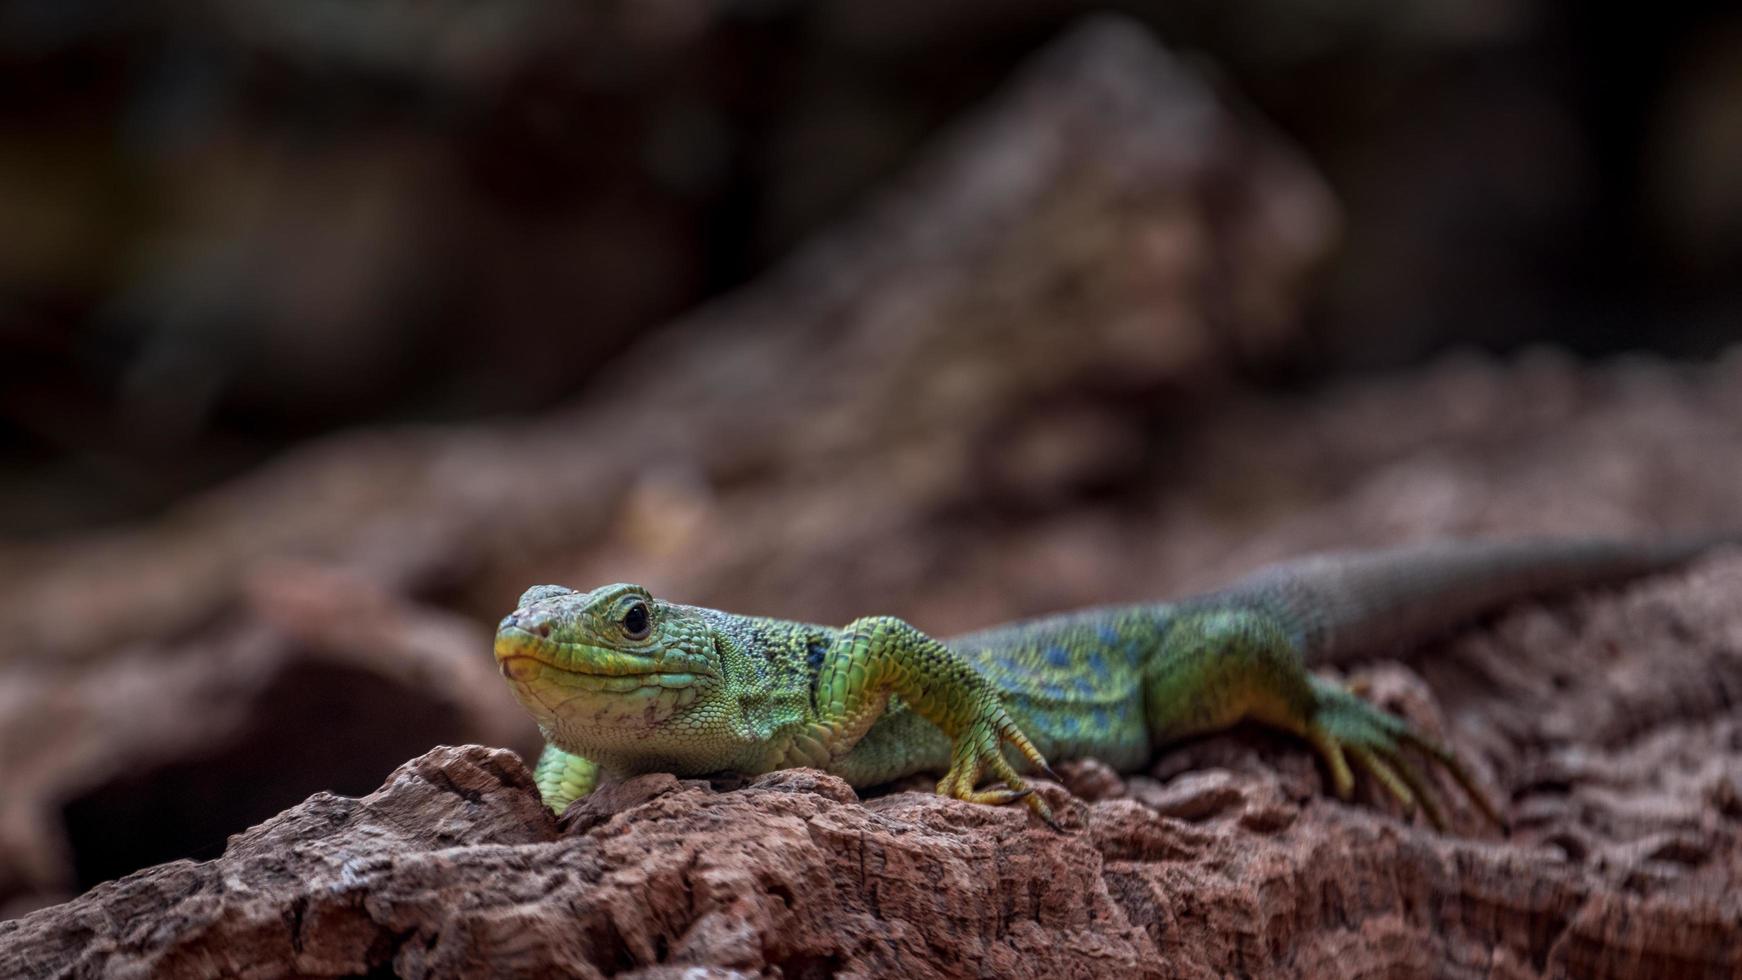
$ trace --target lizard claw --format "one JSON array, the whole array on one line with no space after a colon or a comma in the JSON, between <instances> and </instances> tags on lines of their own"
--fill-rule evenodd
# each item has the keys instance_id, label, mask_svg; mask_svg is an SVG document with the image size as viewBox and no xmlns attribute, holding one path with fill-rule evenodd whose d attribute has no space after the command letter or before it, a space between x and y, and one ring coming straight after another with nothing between
<instances>
[{"instance_id":1,"label":"lizard claw","mask_svg":"<svg viewBox=\"0 0 1742 980\"><path fill-rule=\"evenodd\" d=\"M979 790L965 797L958 797L970 802L988 805L1004 805L1024 800L1031 796L1034 791L1033 786L1025 786L1020 789L998 788L991 788Z\"/></svg>"},{"instance_id":2,"label":"lizard claw","mask_svg":"<svg viewBox=\"0 0 1742 980\"><path fill-rule=\"evenodd\" d=\"M1005 757L1003 747L1007 743L1016 749L1031 766L1056 781L1057 777L1038 750L1005 713L1001 705L994 704L988 713L994 717L982 719L957 736L950 768L936 786L939 794L970 802L992 805L1004 805L1020 801L1051 827L1059 829L1050 807L1018 773ZM1007 788L976 789L982 777L989 773Z\"/></svg>"},{"instance_id":3,"label":"lizard claw","mask_svg":"<svg viewBox=\"0 0 1742 980\"><path fill-rule=\"evenodd\" d=\"M1053 832L1064 833L1064 828L1058 821L1048 806L1037 796L1031 799L1041 802L1037 808L1031 805L1031 809Z\"/></svg>"},{"instance_id":4,"label":"lizard claw","mask_svg":"<svg viewBox=\"0 0 1742 980\"><path fill-rule=\"evenodd\" d=\"M1504 832L1508 825L1456 753L1423 734L1406 722L1329 681L1314 677L1313 684L1318 704L1303 734L1327 762L1334 792L1340 799L1349 800L1353 786L1352 762L1410 815L1419 810L1438 831L1446 828L1445 814L1437 790L1404 750L1412 748L1449 773L1484 817Z\"/></svg>"}]
</instances>

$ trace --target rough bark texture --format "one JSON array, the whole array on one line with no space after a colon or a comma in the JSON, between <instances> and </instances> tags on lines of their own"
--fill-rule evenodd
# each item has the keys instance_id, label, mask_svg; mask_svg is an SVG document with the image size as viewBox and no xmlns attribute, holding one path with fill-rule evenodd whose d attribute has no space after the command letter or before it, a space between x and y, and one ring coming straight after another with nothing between
<instances>
[{"instance_id":1,"label":"rough bark texture","mask_svg":"<svg viewBox=\"0 0 1742 980\"><path fill-rule=\"evenodd\" d=\"M489 672L488 626L528 583L640 580L661 594L736 610L832 621L889 611L943 634L1054 608L1208 588L1288 554L1457 534L1650 533L1742 524L1742 358L1692 368L1633 361L1586 367L1543 351L1499 363L1473 357L1297 396L1257 396L1238 387L1240 368L1293 341L1294 289L1330 243L1335 211L1310 169L1139 34L1101 21L1051 50L868 213L744 295L675 325L607 370L610 381L562 413L525 423L357 434L318 445L149 525L0 553L0 916L0 972L32 974L346 975L674 974L688 965L780 974L1729 976L1741 969L1742 559L1732 555L1622 589L1528 604L1364 677L1375 693L1470 751L1515 824L1514 837L1431 833L1375 810L1324 801L1313 760L1290 742L1247 731L1181 747L1130 779L1084 763L1065 773L1082 806L1049 787L1069 831L1053 835L1022 815L904 792L857 795L834 779L798 770L729 790L649 776L600 792L558 824L538 809L524 768L499 749L440 749L401 767L378 793L357 800L312 790L363 792L395 764L444 739L533 748L531 728Z\"/></svg>"},{"instance_id":2,"label":"rough bark texture","mask_svg":"<svg viewBox=\"0 0 1742 980\"><path fill-rule=\"evenodd\" d=\"M1038 827L1020 808L990 809L905 791L863 801L839 779L805 769L773 774L732 790L655 774L610 787L574 806L559 825L540 809L528 773L511 753L474 746L438 749L401 767L378 792L359 800L321 794L232 840L218 861L173 863L100 886L79 899L0 926L0 945L27 973L169 971L196 976L350 975L389 967L400 975L659 975L687 966L798 976L1401 975L1496 976L1734 976L1742 967L1742 730L1730 706L1742 692L1742 556L1730 555L1623 590L1519 609L1425 654L1433 697L1407 668L1387 666L1369 677L1375 694L1431 722L1435 698L1501 781L1515 826L1512 837L1440 835L1380 813L1325 801L1305 751L1256 735L1219 738L1169 752L1150 775L1122 779L1094 763L1073 765L1066 776L1084 803L1049 784L1045 791L1066 816L1064 834Z\"/></svg>"}]
</instances>

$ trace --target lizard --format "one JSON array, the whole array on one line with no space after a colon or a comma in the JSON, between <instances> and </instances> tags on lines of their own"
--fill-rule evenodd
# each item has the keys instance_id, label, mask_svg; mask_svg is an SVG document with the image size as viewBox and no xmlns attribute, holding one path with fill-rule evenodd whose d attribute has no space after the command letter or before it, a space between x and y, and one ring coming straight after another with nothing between
<instances>
[{"instance_id":1,"label":"lizard","mask_svg":"<svg viewBox=\"0 0 1742 980\"><path fill-rule=\"evenodd\" d=\"M498 668L547 741L533 775L544 803L559 814L606 779L653 771L695 776L816 766L862 789L916 773L941 773L938 794L993 806L1020 802L1057 829L1050 807L1023 774L1055 776L1047 761L1094 757L1123 772L1141 770L1160 746L1252 721L1298 736L1321 757L1334 795L1349 801L1359 771L1410 815L1418 811L1443 831L1444 807L1429 773L1443 768L1489 821L1506 825L1459 755L1445 744L1310 668L1405 649L1475 617L1530 597L1611 583L1673 567L1737 536L1658 542L1554 538L1460 541L1314 555L1265 567L1227 587L1178 601L1100 607L1048 616L940 640L893 616L867 616L838 627L724 612L657 599L639 585L613 584L583 592L555 585L532 586L500 624L493 645Z\"/></svg>"}]
</instances>

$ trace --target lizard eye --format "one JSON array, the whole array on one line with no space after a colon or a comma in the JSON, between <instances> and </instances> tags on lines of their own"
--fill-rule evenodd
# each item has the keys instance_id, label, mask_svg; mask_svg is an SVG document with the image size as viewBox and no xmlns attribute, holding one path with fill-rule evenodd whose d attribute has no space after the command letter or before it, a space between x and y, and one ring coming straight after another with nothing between
<instances>
[{"instance_id":1,"label":"lizard eye","mask_svg":"<svg viewBox=\"0 0 1742 980\"><path fill-rule=\"evenodd\" d=\"M645 603L636 601L626 609L620 622L622 628L626 636L632 640L646 639L650 631L650 618L648 609Z\"/></svg>"}]
</instances>

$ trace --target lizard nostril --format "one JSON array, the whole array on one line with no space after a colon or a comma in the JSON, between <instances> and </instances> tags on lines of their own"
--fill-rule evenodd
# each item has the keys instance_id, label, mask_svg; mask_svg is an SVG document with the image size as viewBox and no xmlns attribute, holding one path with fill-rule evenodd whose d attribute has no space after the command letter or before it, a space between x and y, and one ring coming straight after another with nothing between
<instances>
[{"instance_id":1,"label":"lizard nostril","mask_svg":"<svg viewBox=\"0 0 1742 980\"><path fill-rule=\"evenodd\" d=\"M534 634L542 638L548 638L553 630L554 618L547 613L523 611L518 610L504 619L502 626L507 627L514 627Z\"/></svg>"}]
</instances>

